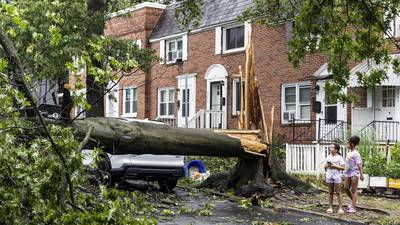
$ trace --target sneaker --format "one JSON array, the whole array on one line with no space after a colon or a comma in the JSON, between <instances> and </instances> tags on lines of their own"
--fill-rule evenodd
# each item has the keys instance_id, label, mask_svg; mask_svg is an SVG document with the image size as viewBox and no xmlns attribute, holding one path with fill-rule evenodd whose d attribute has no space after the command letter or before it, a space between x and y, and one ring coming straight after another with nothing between
<instances>
[{"instance_id":1,"label":"sneaker","mask_svg":"<svg viewBox=\"0 0 400 225\"><path fill-rule=\"evenodd\" d=\"M351 200L347 207L348 209L353 208L352 203L352 202Z\"/></svg>"},{"instance_id":2,"label":"sneaker","mask_svg":"<svg viewBox=\"0 0 400 225\"><path fill-rule=\"evenodd\" d=\"M326 211L326 213L331 214L333 213L333 209L332 208L328 208Z\"/></svg>"},{"instance_id":3,"label":"sneaker","mask_svg":"<svg viewBox=\"0 0 400 225\"><path fill-rule=\"evenodd\" d=\"M343 209L339 209L337 213L340 214L344 214L344 213Z\"/></svg>"},{"instance_id":4,"label":"sneaker","mask_svg":"<svg viewBox=\"0 0 400 225\"><path fill-rule=\"evenodd\" d=\"M356 210L352 207L353 208L350 208L345 212L350 213L356 213Z\"/></svg>"}]
</instances>

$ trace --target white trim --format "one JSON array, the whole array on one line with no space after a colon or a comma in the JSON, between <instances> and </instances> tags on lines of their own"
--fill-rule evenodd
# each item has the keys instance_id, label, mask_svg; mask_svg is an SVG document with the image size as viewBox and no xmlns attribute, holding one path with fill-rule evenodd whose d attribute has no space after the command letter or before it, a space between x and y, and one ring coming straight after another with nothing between
<instances>
[{"instance_id":1,"label":"white trim","mask_svg":"<svg viewBox=\"0 0 400 225\"><path fill-rule=\"evenodd\" d=\"M174 107L173 114L172 115L160 115L160 111L161 95L161 91L167 91L167 96L166 96L169 100L169 92L172 91L174 92L173 97L173 98L172 102L175 103L175 102L176 89L173 87L164 87L162 88L158 88L157 91L157 119L160 118L175 118L175 105L174 103ZM167 105L166 109L166 113L168 114L169 110L169 103L172 103L168 101L164 103L168 104Z\"/></svg>"},{"instance_id":2,"label":"white trim","mask_svg":"<svg viewBox=\"0 0 400 225\"><path fill-rule=\"evenodd\" d=\"M212 64L207 70L205 74L205 79L208 80L222 80L216 78L224 78L228 77L228 74L224 66L220 64Z\"/></svg>"},{"instance_id":3,"label":"white trim","mask_svg":"<svg viewBox=\"0 0 400 225\"><path fill-rule=\"evenodd\" d=\"M244 51L246 49L248 38L248 34L246 33L245 24L241 23L239 24L233 24L229 26L226 26L222 27L222 54ZM243 26L244 38L244 46L239 48L231 49L228 50L227 48L226 37L227 37L226 32L228 29L237 28L235 27L240 27Z\"/></svg>"},{"instance_id":4,"label":"white trim","mask_svg":"<svg viewBox=\"0 0 400 225\"><path fill-rule=\"evenodd\" d=\"M197 75L197 73L192 73L194 74L188 74L175 76L176 79L184 79L186 77L190 78L198 76Z\"/></svg>"},{"instance_id":5,"label":"white trim","mask_svg":"<svg viewBox=\"0 0 400 225\"><path fill-rule=\"evenodd\" d=\"M165 42L166 42L165 40L161 40L159 45L160 49L160 64L164 64L166 60L165 55Z\"/></svg>"},{"instance_id":6,"label":"white trim","mask_svg":"<svg viewBox=\"0 0 400 225\"><path fill-rule=\"evenodd\" d=\"M184 50L183 43L183 37L179 37L174 39L165 40L165 54L164 59L165 57L165 63L168 64L177 63L175 62L179 59L183 60L183 48ZM175 46L175 50L172 52L176 52L176 58L173 60L169 60L168 55L170 51L169 47L169 43L172 43L170 42L174 42ZM178 42L181 41L182 43L182 50L181 48L182 57L179 57Z\"/></svg>"},{"instance_id":7,"label":"white trim","mask_svg":"<svg viewBox=\"0 0 400 225\"><path fill-rule=\"evenodd\" d=\"M177 87L179 91L177 91L177 99L181 102L181 106L178 108L177 113L176 120L177 118L177 126L181 127L185 127L186 125L185 117L182 116L182 90L184 90L186 85L185 78L187 78L187 86L190 91L189 102L189 111L188 122L196 113L196 98L197 94L196 89L197 83L196 74L184 74L182 75L176 76L177 80Z\"/></svg>"},{"instance_id":8,"label":"white trim","mask_svg":"<svg viewBox=\"0 0 400 225\"><path fill-rule=\"evenodd\" d=\"M121 117L137 117L138 104L137 103L136 105L136 112L132 113L125 113L125 104L126 90L129 89L136 89L136 104L137 102L138 100L138 93L137 86L127 86L123 88L123 93L122 100L123 102L122 113Z\"/></svg>"},{"instance_id":9,"label":"white trim","mask_svg":"<svg viewBox=\"0 0 400 225\"><path fill-rule=\"evenodd\" d=\"M74 90L73 93L76 95L81 95L83 92L83 94L86 99L87 90L85 86L84 88L78 90ZM83 111L85 109L81 106L75 106L74 109L74 117L77 117L78 113L79 113L78 110L80 108L82 108ZM86 112L85 112L78 117L78 118L86 118Z\"/></svg>"},{"instance_id":10,"label":"white trim","mask_svg":"<svg viewBox=\"0 0 400 225\"><path fill-rule=\"evenodd\" d=\"M368 59L370 60L364 60L366 61L360 63L356 66L350 71L349 84L350 87L358 87L363 86L359 84L358 79L357 72L367 73L365 74L369 75L371 69L375 68L382 69L386 66L387 68L387 79L383 80L379 86L400 86L400 76L396 73L395 72L392 64L386 65L381 64L377 65L373 59ZM400 54L393 54L389 56L393 59L398 58L400 58Z\"/></svg>"},{"instance_id":11,"label":"white trim","mask_svg":"<svg viewBox=\"0 0 400 225\"><path fill-rule=\"evenodd\" d=\"M227 80L228 74L225 68L225 67L220 64L215 64L210 66L207 70L205 74L205 78L207 82L207 102L206 109L210 111L211 105L210 107L211 97L211 83L214 82L222 81L223 82L222 95L225 99L225 104L223 107L224 114L222 124L222 129L226 129L227 125L227 85L228 87Z\"/></svg>"},{"instance_id":12,"label":"white trim","mask_svg":"<svg viewBox=\"0 0 400 225\"><path fill-rule=\"evenodd\" d=\"M325 63L312 75L315 77L322 79L327 77L331 75L332 75L330 71L328 71L328 65L329 64Z\"/></svg>"},{"instance_id":13,"label":"white trim","mask_svg":"<svg viewBox=\"0 0 400 225\"><path fill-rule=\"evenodd\" d=\"M164 40L164 41L169 39L173 39L181 37L184 35L187 35L187 32L182 32L184 33L180 33L167 36L161 38L151 39L148 41L151 43L153 43Z\"/></svg>"},{"instance_id":14,"label":"white trim","mask_svg":"<svg viewBox=\"0 0 400 225\"><path fill-rule=\"evenodd\" d=\"M137 10L147 7L159 9L163 9L163 11L166 7L166 5L158 3L148 2L145 2L138 4L132 7L127 8L113 13L108 14L106 17L108 19L109 19L126 14L134 11Z\"/></svg>"},{"instance_id":15,"label":"white trim","mask_svg":"<svg viewBox=\"0 0 400 225\"><path fill-rule=\"evenodd\" d=\"M215 54L218 55L222 53L222 27L216 27L215 30Z\"/></svg>"},{"instance_id":16,"label":"white trim","mask_svg":"<svg viewBox=\"0 0 400 225\"><path fill-rule=\"evenodd\" d=\"M114 91L115 91L116 95L116 108L117 106L116 113L118 118L120 114L119 107L120 100L119 97L119 84L117 84L110 92L106 94L105 99L105 117L110 117L109 104L110 104L109 97L110 93ZM111 82L110 82L108 86L108 88L109 88L115 84Z\"/></svg>"},{"instance_id":17,"label":"white trim","mask_svg":"<svg viewBox=\"0 0 400 225\"><path fill-rule=\"evenodd\" d=\"M240 78L235 78L234 80L233 78L232 85L232 115L237 115L237 114L240 110L241 109L237 109L236 106L237 102L236 101L237 95L238 93L236 91L237 85L241 85L240 82Z\"/></svg>"},{"instance_id":18,"label":"white trim","mask_svg":"<svg viewBox=\"0 0 400 225\"><path fill-rule=\"evenodd\" d=\"M311 111L312 113L311 104L311 83L309 82L301 82L297 83L293 83L283 84L281 86L281 123L284 124L290 124L291 122L287 120L284 120L284 113L287 112L295 112L295 119L302 120L307 120L311 119ZM286 109L285 94L285 88L295 87L296 94L295 105L296 109L287 111ZM300 88L302 87L308 87L310 90L310 100L309 104L301 104L300 101ZM300 118L301 111L300 106L306 106L309 105L310 107L310 118ZM303 123L308 121L298 121L299 123Z\"/></svg>"},{"instance_id":19,"label":"white trim","mask_svg":"<svg viewBox=\"0 0 400 225\"><path fill-rule=\"evenodd\" d=\"M182 36L182 59L183 61L187 61L188 59L188 35L186 34Z\"/></svg>"}]
</instances>

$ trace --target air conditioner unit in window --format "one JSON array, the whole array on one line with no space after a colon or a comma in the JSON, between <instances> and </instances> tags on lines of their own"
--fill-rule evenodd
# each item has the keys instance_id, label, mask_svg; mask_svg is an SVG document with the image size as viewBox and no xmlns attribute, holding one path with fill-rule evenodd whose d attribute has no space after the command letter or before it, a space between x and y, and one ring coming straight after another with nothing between
<instances>
[{"instance_id":1,"label":"air conditioner unit in window","mask_svg":"<svg viewBox=\"0 0 400 225\"><path fill-rule=\"evenodd\" d=\"M295 118L295 113L293 112L284 112L283 115L284 120L289 121L293 121Z\"/></svg>"}]
</instances>

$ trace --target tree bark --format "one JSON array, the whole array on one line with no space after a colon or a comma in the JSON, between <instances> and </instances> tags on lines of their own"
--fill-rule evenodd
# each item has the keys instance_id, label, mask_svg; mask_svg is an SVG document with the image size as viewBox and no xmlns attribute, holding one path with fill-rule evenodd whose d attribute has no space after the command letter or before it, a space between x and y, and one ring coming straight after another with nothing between
<instances>
[{"instance_id":1,"label":"tree bark","mask_svg":"<svg viewBox=\"0 0 400 225\"><path fill-rule=\"evenodd\" d=\"M208 156L231 157L244 157L252 153L248 150L254 146L260 149L267 146L251 140L243 140L221 133L217 133L212 130L204 129L176 128L166 124L151 122L133 121L129 122L114 118L105 118L99 117L97 118L88 118L84 120L76 120L71 125L74 129L78 131L79 136L82 137L93 127L91 138L97 141L99 145L105 147L105 151L114 154L144 154L167 155L197 155Z\"/></svg>"}]
</instances>

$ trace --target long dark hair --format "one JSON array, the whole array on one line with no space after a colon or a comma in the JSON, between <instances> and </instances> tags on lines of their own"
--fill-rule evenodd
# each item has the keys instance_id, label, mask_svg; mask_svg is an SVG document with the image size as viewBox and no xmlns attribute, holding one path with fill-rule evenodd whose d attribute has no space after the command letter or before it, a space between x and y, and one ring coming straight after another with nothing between
<instances>
[{"instance_id":1,"label":"long dark hair","mask_svg":"<svg viewBox=\"0 0 400 225\"><path fill-rule=\"evenodd\" d=\"M340 153L340 145L338 143L334 143L332 144L337 152L338 155L342 155Z\"/></svg>"}]
</instances>

